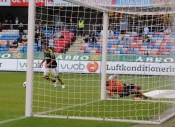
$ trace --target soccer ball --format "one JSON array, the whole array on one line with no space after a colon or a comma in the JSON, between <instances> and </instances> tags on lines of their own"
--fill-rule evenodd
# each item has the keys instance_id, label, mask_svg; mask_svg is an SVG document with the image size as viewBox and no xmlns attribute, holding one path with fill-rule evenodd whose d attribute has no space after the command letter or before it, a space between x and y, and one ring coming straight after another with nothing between
<instances>
[{"instance_id":1,"label":"soccer ball","mask_svg":"<svg viewBox=\"0 0 175 127\"><path fill-rule=\"evenodd\" d=\"M26 82L24 82L23 85L24 88L26 88Z\"/></svg>"}]
</instances>

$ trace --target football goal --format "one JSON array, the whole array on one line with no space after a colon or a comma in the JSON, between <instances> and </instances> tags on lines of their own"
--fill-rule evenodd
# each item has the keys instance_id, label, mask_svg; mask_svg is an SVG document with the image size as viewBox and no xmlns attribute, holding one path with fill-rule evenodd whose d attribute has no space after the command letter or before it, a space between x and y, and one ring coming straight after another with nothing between
<instances>
[{"instance_id":1,"label":"football goal","mask_svg":"<svg viewBox=\"0 0 175 127\"><path fill-rule=\"evenodd\" d=\"M26 107L25 116L76 119L98 120L107 121L112 121L129 122L151 124L160 124L175 116L175 56L175 14L175 0L67 0L63 1L57 0L45 0L45 6L35 5L35 0L29 0L29 15L27 61ZM106 80L112 80L111 75L116 76L117 83L114 84L115 90L111 88ZM139 97L140 94L147 96L149 98ZM43 64L40 68L36 66L36 62L38 65ZM133 87L138 85L138 88ZM121 83L121 90L119 87Z\"/></svg>"}]
</instances>

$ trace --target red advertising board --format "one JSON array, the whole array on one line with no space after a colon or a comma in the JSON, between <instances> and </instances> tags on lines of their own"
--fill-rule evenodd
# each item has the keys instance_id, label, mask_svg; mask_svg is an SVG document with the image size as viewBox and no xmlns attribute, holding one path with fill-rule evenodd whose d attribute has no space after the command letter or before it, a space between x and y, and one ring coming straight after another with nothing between
<instances>
[{"instance_id":1,"label":"red advertising board","mask_svg":"<svg viewBox=\"0 0 175 127\"><path fill-rule=\"evenodd\" d=\"M28 6L28 1L30 0L11 0L11 6ZM36 2L36 6L45 6L45 0L35 0Z\"/></svg>"}]
</instances>

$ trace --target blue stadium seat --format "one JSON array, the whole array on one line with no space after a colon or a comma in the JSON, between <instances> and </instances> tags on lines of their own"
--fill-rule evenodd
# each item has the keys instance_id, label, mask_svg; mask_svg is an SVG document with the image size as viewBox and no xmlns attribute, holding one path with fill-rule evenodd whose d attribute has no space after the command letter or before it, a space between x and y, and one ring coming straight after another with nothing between
<instances>
[{"instance_id":1,"label":"blue stadium seat","mask_svg":"<svg viewBox=\"0 0 175 127\"><path fill-rule=\"evenodd\" d=\"M159 49L160 46L153 46L153 49Z\"/></svg>"},{"instance_id":2,"label":"blue stadium seat","mask_svg":"<svg viewBox=\"0 0 175 127\"><path fill-rule=\"evenodd\" d=\"M88 53L86 54L90 53L90 50L84 50L84 53Z\"/></svg>"},{"instance_id":3,"label":"blue stadium seat","mask_svg":"<svg viewBox=\"0 0 175 127\"><path fill-rule=\"evenodd\" d=\"M97 36L101 36L101 34L97 34Z\"/></svg>"},{"instance_id":4,"label":"blue stadium seat","mask_svg":"<svg viewBox=\"0 0 175 127\"><path fill-rule=\"evenodd\" d=\"M172 46L172 44L167 44L167 46Z\"/></svg>"},{"instance_id":5,"label":"blue stadium seat","mask_svg":"<svg viewBox=\"0 0 175 127\"><path fill-rule=\"evenodd\" d=\"M120 53L121 54L126 54L126 51L121 50Z\"/></svg>"},{"instance_id":6,"label":"blue stadium seat","mask_svg":"<svg viewBox=\"0 0 175 127\"><path fill-rule=\"evenodd\" d=\"M39 46L34 46L34 49L37 49L38 47Z\"/></svg>"},{"instance_id":7,"label":"blue stadium seat","mask_svg":"<svg viewBox=\"0 0 175 127\"><path fill-rule=\"evenodd\" d=\"M24 52L27 52L27 49L25 47Z\"/></svg>"},{"instance_id":8,"label":"blue stadium seat","mask_svg":"<svg viewBox=\"0 0 175 127\"><path fill-rule=\"evenodd\" d=\"M6 45L1 45L0 47L2 48L6 48Z\"/></svg>"},{"instance_id":9,"label":"blue stadium seat","mask_svg":"<svg viewBox=\"0 0 175 127\"><path fill-rule=\"evenodd\" d=\"M150 32L147 34L151 35L154 35L154 32Z\"/></svg>"},{"instance_id":10,"label":"blue stadium seat","mask_svg":"<svg viewBox=\"0 0 175 127\"><path fill-rule=\"evenodd\" d=\"M94 47L94 44L89 44L88 47Z\"/></svg>"},{"instance_id":11,"label":"blue stadium seat","mask_svg":"<svg viewBox=\"0 0 175 127\"><path fill-rule=\"evenodd\" d=\"M114 36L118 36L120 33L120 31L116 31L114 35Z\"/></svg>"},{"instance_id":12,"label":"blue stadium seat","mask_svg":"<svg viewBox=\"0 0 175 127\"><path fill-rule=\"evenodd\" d=\"M121 51L123 49L121 48L116 48L116 51Z\"/></svg>"},{"instance_id":13,"label":"blue stadium seat","mask_svg":"<svg viewBox=\"0 0 175 127\"><path fill-rule=\"evenodd\" d=\"M123 48L129 48L129 45L123 45Z\"/></svg>"},{"instance_id":14,"label":"blue stadium seat","mask_svg":"<svg viewBox=\"0 0 175 127\"><path fill-rule=\"evenodd\" d=\"M4 51L3 50L3 48L0 48L0 52Z\"/></svg>"},{"instance_id":15,"label":"blue stadium seat","mask_svg":"<svg viewBox=\"0 0 175 127\"><path fill-rule=\"evenodd\" d=\"M138 51L132 51L132 55L133 54L137 55L138 53Z\"/></svg>"},{"instance_id":16,"label":"blue stadium seat","mask_svg":"<svg viewBox=\"0 0 175 127\"><path fill-rule=\"evenodd\" d=\"M134 37L138 36L136 35L138 34L132 34L129 36Z\"/></svg>"},{"instance_id":17,"label":"blue stadium seat","mask_svg":"<svg viewBox=\"0 0 175 127\"><path fill-rule=\"evenodd\" d=\"M120 54L126 54L126 52L122 50L121 49Z\"/></svg>"},{"instance_id":18,"label":"blue stadium seat","mask_svg":"<svg viewBox=\"0 0 175 127\"><path fill-rule=\"evenodd\" d=\"M173 35L175 35L175 32L170 33Z\"/></svg>"},{"instance_id":19,"label":"blue stadium seat","mask_svg":"<svg viewBox=\"0 0 175 127\"><path fill-rule=\"evenodd\" d=\"M34 51L35 53L37 50L37 48L35 48Z\"/></svg>"},{"instance_id":20,"label":"blue stadium seat","mask_svg":"<svg viewBox=\"0 0 175 127\"><path fill-rule=\"evenodd\" d=\"M108 45L112 45L114 43L112 42L108 42Z\"/></svg>"},{"instance_id":21,"label":"blue stadium seat","mask_svg":"<svg viewBox=\"0 0 175 127\"><path fill-rule=\"evenodd\" d=\"M168 46L167 44L166 49L171 49L173 47L169 45Z\"/></svg>"},{"instance_id":22,"label":"blue stadium seat","mask_svg":"<svg viewBox=\"0 0 175 127\"><path fill-rule=\"evenodd\" d=\"M44 33L51 33L51 30L43 30Z\"/></svg>"},{"instance_id":23,"label":"blue stadium seat","mask_svg":"<svg viewBox=\"0 0 175 127\"><path fill-rule=\"evenodd\" d=\"M100 47L99 46L98 50L102 51L102 48Z\"/></svg>"},{"instance_id":24,"label":"blue stadium seat","mask_svg":"<svg viewBox=\"0 0 175 127\"><path fill-rule=\"evenodd\" d=\"M159 37L159 35L153 35L154 38Z\"/></svg>"},{"instance_id":25,"label":"blue stadium seat","mask_svg":"<svg viewBox=\"0 0 175 127\"><path fill-rule=\"evenodd\" d=\"M141 45L148 46L149 45L148 42L143 42L143 44Z\"/></svg>"},{"instance_id":26,"label":"blue stadium seat","mask_svg":"<svg viewBox=\"0 0 175 127\"><path fill-rule=\"evenodd\" d=\"M22 47L25 49L27 49L27 46Z\"/></svg>"},{"instance_id":27,"label":"blue stadium seat","mask_svg":"<svg viewBox=\"0 0 175 127\"><path fill-rule=\"evenodd\" d=\"M114 36L118 36L120 34L114 34Z\"/></svg>"},{"instance_id":28,"label":"blue stadium seat","mask_svg":"<svg viewBox=\"0 0 175 127\"><path fill-rule=\"evenodd\" d=\"M8 51L10 49L6 48L3 48L3 51Z\"/></svg>"},{"instance_id":29,"label":"blue stadium seat","mask_svg":"<svg viewBox=\"0 0 175 127\"><path fill-rule=\"evenodd\" d=\"M156 40L152 40L149 42L153 43L156 43Z\"/></svg>"},{"instance_id":30,"label":"blue stadium seat","mask_svg":"<svg viewBox=\"0 0 175 127\"><path fill-rule=\"evenodd\" d=\"M128 51L134 51L134 48L128 48Z\"/></svg>"},{"instance_id":31,"label":"blue stadium seat","mask_svg":"<svg viewBox=\"0 0 175 127\"><path fill-rule=\"evenodd\" d=\"M108 39L111 39L111 36L108 36Z\"/></svg>"},{"instance_id":32,"label":"blue stadium seat","mask_svg":"<svg viewBox=\"0 0 175 127\"><path fill-rule=\"evenodd\" d=\"M169 56L170 55L175 55L175 52L170 52Z\"/></svg>"},{"instance_id":33,"label":"blue stadium seat","mask_svg":"<svg viewBox=\"0 0 175 127\"><path fill-rule=\"evenodd\" d=\"M148 45L147 48L152 49L153 49L153 46Z\"/></svg>"},{"instance_id":34,"label":"blue stadium seat","mask_svg":"<svg viewBox=\"0 0 175 127\"><path fill-rule=\"evenodd\" d=\"M24 48L20 48L20 52L24 52Z\"/></svg>"},{"instance_id":35,"label":"blue stadium seat","mask_svg":"<svg viewBox=\"0 0 175 127\"><path fill-rule=\"evenodd\" d=\"M114 41L113 43L114 45L118 45L120 43L118 41Z\"/></svg>"},{"instance_id":36,"label":"blue stadium seat","mask_svg":"<svg viewBox=\"0 0 175 127\"><path fill-rule=\"evenodd\" d=\"M128 36L125 36L124 39L127 40L129 39Z\"/></svg>"},{"instance_id":37,"label":"blue stadium seat","mask_svg":"<svg viewBox=\"0 0 175 127\"><path fill-rule=\"evenodd\" d=\"M108 50L108 54L114 54L114 51L110 50Z\"/></svg>"},{"instance_id":38,"label":"blue stadium seat","mask_svg":"<svg viewBox=\"0 0 175 127\"><path fill-rule=\"evenodd\" d=\"M108 48L112 48L112 45L110 44L107 45Z\"/></svg>"}]
</instances>

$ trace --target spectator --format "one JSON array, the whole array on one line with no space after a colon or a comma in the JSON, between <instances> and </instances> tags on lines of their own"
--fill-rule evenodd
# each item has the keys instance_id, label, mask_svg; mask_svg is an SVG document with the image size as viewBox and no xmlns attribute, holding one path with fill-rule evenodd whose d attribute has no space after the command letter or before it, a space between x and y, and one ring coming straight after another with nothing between
<instances>
[{"instance_id":1,"label":"spectator","mask_svg":"<svg viewBox=\"0 0 175 127\"><path fill-rule=\"evenodd\" d=\"M73 33L74 33L74 38L75 36L74 40L76 40L77 28L73 23L72 26L70 28L70 32Z\"/></svg>"},{"instance_id":2,"label":"spectator","mask_svg":"<svg viewBox=\"0 0 175 127\"><path fill-rule=\"evenodd\" d=\"M54 19L55 25L56 26L59 20L59 16L58 13L55 13Z\"/></svg>"},{"instance_id":3,"label":"spectator","mask_svg":"<svg viewBox=\"0 0 175 127\"><path fill-rule=\"evenodd\" d=\"M92 42L91 40L92 44L93 44L97 43L99 38L97 34L96 36L93 36L92 38Z\"/></svg>"},{"instance_id":4,"label":"spectator","mask_svg":"<svg viewBox=\"0 0 175 127\"><path fill-rule=\"evenodd\" d=\"M164 32L165 35L170 35L171 34L171 30L169 26Z\"/></svg>"},{"instance_id":5,"label":"spectator","mask_svg":"<svg viewBox=\"0 0 175 127\"><path fill-rule=\"evenodd\" d=\"M148 42L149 44L150 40L150 39L148 35L145 35L144 42Z\"/></svg>"},{"instance_id":6,"label":"spectator","mask_svg":"<svg viewBox=\"0 0 175 127\"><path fill-rule=\"evenodd\" d=\"M20 36L24 35L24 27L22 23L20 23L19 27L18 25L19 34Z\"/></svg>"},{"instance_id":7,"label":"spectator","mask_svg":"<svg viewBox=\"0 0 175 127\"><path fill-rule=\"evenodd\" d=\"M20 43L23 43L23 40L21 35L17 40L19 44Z\"/></svg>"},{"instance_id":8,"label":"spectator","mask_svg":"<svg viewBox=\"0 0 175 127\"><path fill-rule=\"evenodd\" d=\"M43 30L49 30L48 23L48 22L47 20L43 26Z\"/></svg>"},{"instance_id":9,"label":"spectator","mask_svg":"<svg viewBox=\"0 0 175 127\"><path fill-rule=\"evenodd\" d=\"M62 32L60 38L66 38L65 34L64 36Z\"/></svg>"},{"instance_id":10,"label":"spectator","mask_svg":"<svg viewBox=\"0 0 175 127\"><path fill-rule=\"evenodd\" d=\"M6 48L11 48L11 46L9 42L10 41L7 41L6 46Z\"/></svg>"},{"instance_id":11,"label":"spectator","mask_svg":"<svg viewBox=\"0 0 175 127\"><path fill-rule=\"evenodd\" d=\"M55 33L54 34L54 38L60 38L61 36L61 32L59 28L58 27L58 31Z\"/></svg>"},{"instance_id":12,"label":"spectator","mask_svg":"<svg viewBox=\"0 0 175 127\"><path fill-rule=\"evenodd\" d=\"M107 37L112 37L114 34L113 30L110 28L109 29L107 35Z\"/></svg>"},{"instance_id":13,"label":"spectator","mask_svg":"<svg viewBox=\"0 0 175 127\"><path fill-rule=\"evenodd\" d=\"M90 39L88 35L86 35L84 39L83 39L85 43L89 43L90 41Z\"/></svg>"},{"instance_id":14,"label":"spectator","mask_svg":"<svg viewBox=\"0 0 175 127\"><path fill-rule=\"evenodd\" d=\"M141 30L139 26L138 25L136 32L137 30L137 35L140 36L142 35L142 28Z\"/></svg>"},{"instance_id":15,"label":"spectator","mask_svg":"<svg viewBox=\"0 0 175 127\"><path fill-rule=\"evenodd\" d=\"M120 22L120 32L121 34L125 34L126 32L127 24L128 23L124 21L124 20L123 18Z\"/></svg>"},{"instance_id":16,"label":"spectator","mask_svg":"<svg viewBox=\"0 0 175 127\"><path fill-rule=\"evenodd\" d=\"M38 38L39 36L40 31L39 26L35 26L35 38Z\"/></svg>"},{"instance_id":17,"label":"spectator","mask_svg":"<svg viewBox=\"0 0 175 127\"><path fill-rule=\"evenodd\" d=\"M39 23L37 22L41 20L41 17L39 13L39 12L36 11L35 14L36 18L35 16L36 23Z\"/></svg>"},{"instance_id":18,"label":"spectator","mask_svg":"<svg viewBox=\"0 0 175 127\"><path fill-rule=\"evenodd\" d=\"M9 22L9 25L10 23L9 27L12 31L13 29L13 23L11 19Z\"/></svg>"},{"instance_id":19,"label":"spectator","mask_svg":"<svg viewBox=\"0 0 175 127\"><path fill-rule=\"evenodd\" d=\"M42 39L44 37L44 33L41 27L39 31L39 37L40 35Z\"/></svg>"},{"instance_id":20,"label":"spectator","mask_svg":"<svg viewBox=\"0 0 175 127\"><path fill-rule=\"evenodd\" d=\"M42 40L40 35L37 41L37 46L38 44L37 48L37 51L42 51Z\"/></svg>"},{"instance_id":21,"label":"spectator","mask_svg":"<svg viewBox=\"0 0 175 127\"><path fill-rule=\"evenodd\" d=\"M5 23L4 28L4 29L8 30L10 28L9 25L9 21L7 20L5 20L4 25Z\"/></svg>"},{"instance_id":22,"label":"spectator","mask_svg":"<svg viewBox=\"0 0 175 127\"><path fill-rule=\"evenodd\" d=\"M119 31L120 28L116 26L114 32L116 35L120 30Z\"/></svg>"},{"instance_id":23,"label":"spectator","mask_svg":"<svg viewBox=\"0 0 175 127\"><path fill-rule=\"evenodd\" d=\"M3 19L1 15L0 16L0 23L2 24L3 23Z\"/></svg>"},{"instance_id":24,"label":"spectator","mask_svg":"<svg viewBox=\"0 0 175 127\"><path fill-rule=\"evenodd\" d=\"M39 29L43 28L42 27L42 21L40 20L39 19L38 24Z\"/></svg>"},{"instance_id":25,"label":"spectator","mask_svg":"<svg viewBox=\"0 0 175 127\"><path fill-rule=\"evenodd\" d=\"M80 18L80 20L78 22L78 27L81 37L84 35L84 19Z\"/></svg>"},{"instance_id":26,"label":"spectator","mask_svg":"<svg viewBox=\"0 0 175 127\"><path fill-rule=\"evenodd\" d=\"M101 30L100 35L103 36L103 30Z\"/></svg>"},{"instance_id":27,"label":"spectator","mask_svg":"<svg viewBox=\"0 0 175 127\"><path fill-rule=\"evenodd\" d=\"M23 42L27 42L27 40L28 40L26 35L25 34L22 40Z\"/></svg>"},{"instance_id":28,"label":"spectator","mask_svg":"<svg viewBox=\"0 0 175 127\"><path fill-rule=\"evenodd\" d=\"M100 26L98 26L96 30L97 34L100 34L103 29L102 23Z\"/></svg>"},{"instance_id":29,"label":"spectator","mask_svg":"<svg viewBox=\"0 0 175 127\"><path fill-rule=\"evenodd\" d=\"M146 34L146 36L149 32L149 28L145 25L144 30L144 34Z\"/></svg>"},{"instance_id":30,"label":"spectator","mask_svg":"<svg viewBox=\"0 0 175 127\"><path fill-rule=\"evenodd\" d=\"M91 43L96 43L97 42L95 36L95 32L91 30L90 30L89 34L89 38Z\"/></svg>"},{"instance_id":31,"label":"spectator","mask_svg":"<svg viewBox=\"0 0 175 127\"><path fill-rule=\"evenodd\" d=\"M149 52L148 51L144 53L144 55L149 56Z\"/></svg>"},{"instance_id":32,"label":"spectator","mask_svg":"<svg viewBox=\"0 0 175 127\"><path fill-rule=\"evenodd\" d=\"M91 30L89 30L89 36L91 39L94 35L95 37L95 32Z\"/></svg>"},{"instance_id":33,"label":"spectator","mask_svg":"<svg viewBox=\"0 0 175 127\"><path fill-rule=\"evenodd\" d=\"M69 29L73 26L74 22L71 20L73 19L69 19L69 20L66 26L67 26L68 30Z\"/></svg>"},{"instance_id":34,"label":"spectator","mask_svg":"<svg viewBox=\"0 0 175 127\"><path fill-rule=\"evenodd\" d=\"M50 35L49 44L49 48L53 50L52 51L54 50L54 40L53 35Z\"/></svg>"},{"instance_id":35,"label":"spectator","mask_svg":"<svg viewBox=\"0 0 175 127\"><path fill-rule=\"evenodd\" d=\"M61 28L62 31L64 24L61 20L61 17L58 22L57 21L55 27L57 28Z\"/></svg>"},{"instance_id":36,"label":"spectator","mask_svg":"<svg viewBox=\"0 0 175 127\"><path fill-rule=\"evenodd\" d=\"M0 31L1 33L3 28L2 27L1 21L0 24Z\"/></svg>"},{"instance_id":37,"label":"spectator","mask_svg":"<svg viewBox=\"0 0 175 127\"><path fill-rule=\"evenodd\" d=\"M12 43L14 48L17 48L18 46L18 42L15 38L14 41Z\"/></svg>"},{"instance_id":38,"label":"spectator","mask_svg":"<svg viewBox=\"0 0 175 127\"><path fill-rule=\"evenodd\" d=\"M49 26L48 30L54 31L55 29L55 25L53 20L48 23L48 28Z\"/></svg>"},{"instance_id":39,"label":"spectator","mask_svg":"<svg viewBox=\"0 0 175 127\"><path fill-rule=\"evenodd\" d=\"M119 39L119 43L120 45L124 45L125 43L124 36Z\"/></svg>"},{"instance_id":40,"label":"spectator","mask_svg":"<svg viewBox=\"0 0 175 127\"><path fill-rule=\"evenodd\" d=\"M20 22L17 16L14 23L15 24L14 28L17 29Z\"/></svg>"}]
</instances>

